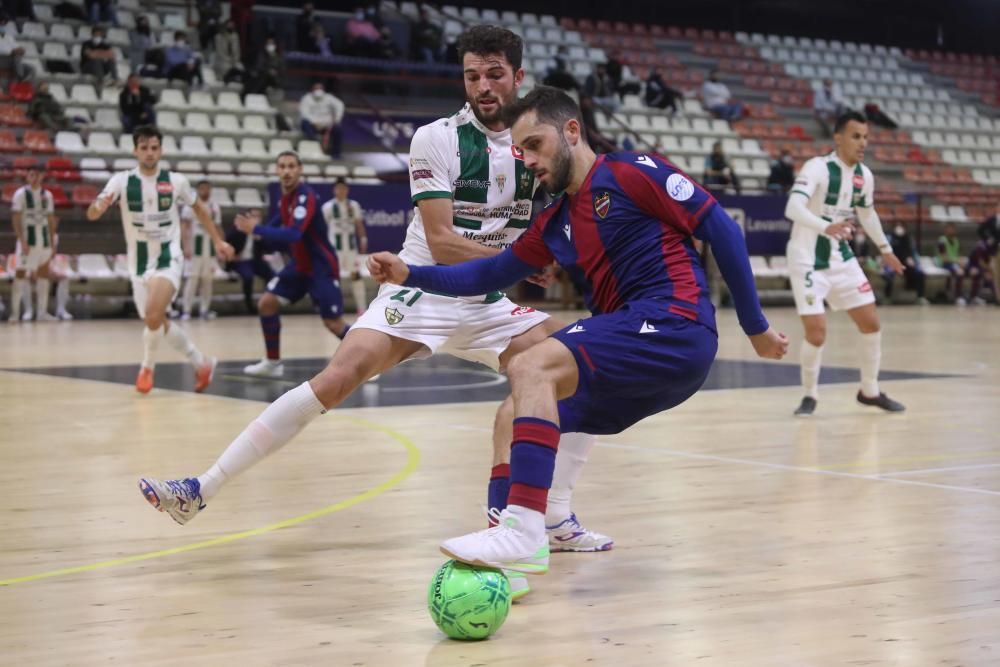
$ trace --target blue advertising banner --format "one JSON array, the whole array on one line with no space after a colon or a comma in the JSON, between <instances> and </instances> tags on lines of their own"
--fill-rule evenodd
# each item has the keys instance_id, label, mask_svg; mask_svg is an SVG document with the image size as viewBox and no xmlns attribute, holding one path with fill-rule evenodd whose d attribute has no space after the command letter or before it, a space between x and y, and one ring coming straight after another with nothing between
<instances>
[{"instance_id":1,"label":"blue advertising banner","mask_svg":"<svg viewBox=\"0 0 1000 667\"><path fill-rule=\"evenodd\" d=\"M725 209L744 230L749 254L767 256L784 255L792 223L783 216L788 197L773 195L762 195L758 196L722 196L718 198Z\"/></svg>"},{"instance_id":2,"label":"blue advertising banner","mask_svg":"<svg viewBox=\"0 0 1000 667\"><path fill-rule=\"evenodd\" d=\"M418 128L434 121L436 117L392 115L392 122L380 119L375 114L362 114L352 113L345 116L342 124L344 145L349 146L363 144L370 144L374 141L388 148L400 148L407 151L413 135Z\"/></svg>"}]
</instances>

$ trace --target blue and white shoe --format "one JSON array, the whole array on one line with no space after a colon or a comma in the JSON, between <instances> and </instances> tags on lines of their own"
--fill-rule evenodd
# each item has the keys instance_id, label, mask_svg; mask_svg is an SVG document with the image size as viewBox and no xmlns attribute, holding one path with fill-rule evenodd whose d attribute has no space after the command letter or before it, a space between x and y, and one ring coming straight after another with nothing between
<instances>
[{"instance_id":1,"label":"blue and white shoe","mask_svg":"<svg viewBox=\"0 0 1000 667\"><path fill-rule=\"evenodd\" d=\"M163 481L151 478L141 478L138 483L139 488L147 502L159 511L168 513L178 524L184 525L206 507L202 499L199 481L195 478L188 478L181 480L169 480Z\"/></svg>"},{"instance_id":2,"label":"blue and white shoe","mask_svg":"<svg viewBox=\"0 0 1000 667\"><path fill-rule=\"evenodd\" d=\"M550 550L554 552L593 552L610 550L614 543L612 538L584 528L576 518L575 513L571 513L569 517L556 525L546 527Z\"/></svg>"}]
</instances>

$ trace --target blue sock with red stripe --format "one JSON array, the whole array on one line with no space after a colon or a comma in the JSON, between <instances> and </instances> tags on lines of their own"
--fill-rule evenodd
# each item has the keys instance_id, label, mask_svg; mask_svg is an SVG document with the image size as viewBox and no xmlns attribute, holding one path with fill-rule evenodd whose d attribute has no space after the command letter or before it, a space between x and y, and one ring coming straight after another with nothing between
<instances>
[{"instance_id":1,"label":"blue sock with red stripe","mask_svg":"<svg viewBox=\"0 0 1000 667\"><path fill-rule=\"evenodd\" d=\"M510 471L511 485L507 504L520 506L545 514L548 492L552 482L560 431L557 425L546 420L532 417L523 417L514 419Z\"/></svg>"},{"instance_id":2,"label":"blue sock with red stripe","mask_svg":"<svg viewBox=\"0 0 1000 667\"><path fill-rule=\"evenodd\" d=\"M492 467L488 488L488 498L487 505L488 509L496 509L500 511L506 508L510 489L510 464L499 464ZM496 525L492 518L488 521L491 526Z\"/></svg>"},{"instance_id":3,"label":"blue sock with red stripe","mask_svg":"<svg viewBox=\"0 0 1000 667\"><path fill-rule=\"evenodd\" d=\"M281 326L280 315L275 314L270 316L260 316L260 320L264 338L267 358L276 361L280 359L280 336Z\"/></svg>"}]
</instances>

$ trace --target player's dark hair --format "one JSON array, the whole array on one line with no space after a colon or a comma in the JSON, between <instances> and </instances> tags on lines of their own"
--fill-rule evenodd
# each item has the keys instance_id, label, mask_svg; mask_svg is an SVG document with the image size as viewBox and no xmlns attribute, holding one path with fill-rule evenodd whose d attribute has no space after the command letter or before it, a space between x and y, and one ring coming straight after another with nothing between
<instances>
[{"instance_id":1,"label":"player's dark hair","mask_svg":"<svg viewBox=\"0 0 1000 667\"><path fill-rule=\"evenodd\" d=\"M152 125L143 125L135 128L133 135L133 144L137 146L141 139L157 138L162 146L163 139L163 135L157 127Z\"/></svg>"},{"instance_id":2,"label":"player's dark hair","mask_svg":"<svg viewBox=\"0 0 1000 667\"><path fill-rule=\"evenodd\" d=\"M345 177L341 176L335 180L334 186L335 185L347 185L347 181Z\"/></svg>"},{"instance_id":3,"label":"player's dark hair","mask_svg":"<svg viewBox=\"0 0 1000 667\"><path fill-rule=\"evenodd\" d=\"M578 105L567 93L560 89L548 86L536 86L531 92L507 107L504 114L506 126L511 127L522 115L534 110L539 121L553 126L560 132L568 120L575 119L583 126L582 116Z\"/></svg>"},{"instance_id":4,"label":"player's dark hair","mask_svg":"<svg viewBox=\"0 0 1000 667\"><path fill-rule=\"evenodd\" d=\"M850 110L837 117L834 128L834 133L839 133L846 127L849 122L854 121L864 124L867 124L867 118L858 111Z\"/></svg>"},{"instance_id":5,"label":"player's dark hair","mask_svg":"<svg viewBox=\"0 0 1000 667\"><path fill-rule=\"evenodd\" d=\"M476 25L463 32L458 38L456 43L459 59L463 59L466 53L470 53L480 56L484 56L501 53L505 56L515 72L522 67L523 43L521 37L507 29L498 26L488 25Z\"/></svg>"},{"instance_id":6,"label":"player's dark hair","mask_svg":"<svg viewBox=\"0 0 1000 667\"><path fill-rule=\"evenodd\" d=\"M302 166L302 161L299 155L296 151L290 150L286 150L279 153L276 158L276 162L279 161L283 157L290 156L295 158L299 166Z\"/></svg>"},{"instance_id":7,"label":"player's dark hair","mask_svg":"<svg viewBox=\"0 0 1000 667\"><path fill-rule=\"evenodd\" d=\"M209 181L206 179L202 179L197 182L196 187L199 187L203 185L211 185Z\"/></svg>"}]
</instances>

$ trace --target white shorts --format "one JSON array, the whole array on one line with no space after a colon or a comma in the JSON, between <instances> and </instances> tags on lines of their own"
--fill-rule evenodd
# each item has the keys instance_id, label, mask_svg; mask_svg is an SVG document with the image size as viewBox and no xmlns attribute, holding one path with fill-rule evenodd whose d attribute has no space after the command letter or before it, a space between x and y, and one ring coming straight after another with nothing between
<instances>
[{"instance_id":1,"label":"white shorts","mask_svg":"<svg viewBox=\"0 0 1000 667\"><path fill-rule=\"evenodd\" d=\"M548 319L548 315L530 308L518 306L504 296L492 303L475 303L464 299L428 293L419 289L387 284L382 286L378 294L352 328L365 328L380 331L391 336L422 343L427 348L410 358L424 358L436 353L445 353L499 370L499 357L509 346L512 339Z\"/></svg>"},{"instance_id":2,"label":"white shorts","mask_svg":"<svg viewBox=\"0 0 1000 667\"><path fill-rule=\"evenodd\" d=\"M833 311L849 310L875 302L873 290L858 261L852 257L849 261L833 263L830 268L817 270L808 265L793 263L789 265L790 279L798 315L816 315L824 313L824 299Z\"/></svg>"},{"instance_id":3,"label":"white shorts","mask_svg":"<svg viewBox=\"0 0 1000 667\"><path fill-rule=\"evenodd\" d=\"M174 257L168 268L160 269L152 269L141 275L131 274L131 281L133 297L140 318L144 318L146 302L148 282L155 278L163 278L167 280L173 285L175 294L181 283L183 268L182 257Z\"/></svg>"},{"instance_id":4,"label":"white shorts","mask_svg":"<svg viewBox=\"0 0 1000 667\"><path fill-rule=\"evenodd\" d=\"M19 271L36 272L40 266L44 265L52 258L52 251L51 247L46 248L35 246L29 246L27 254L23 252L19 241L16 245L16 250L15 269Z\"/></svg>"}]
</instances>

